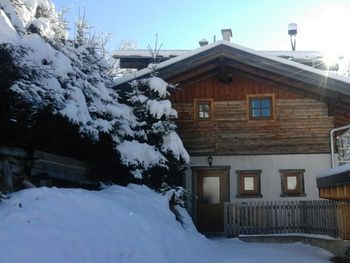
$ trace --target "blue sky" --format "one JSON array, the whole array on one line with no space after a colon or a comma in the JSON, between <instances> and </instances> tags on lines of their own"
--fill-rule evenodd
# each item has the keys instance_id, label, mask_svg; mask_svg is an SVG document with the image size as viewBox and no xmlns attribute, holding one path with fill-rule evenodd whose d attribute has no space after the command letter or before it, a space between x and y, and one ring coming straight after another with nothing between
<instances>
[{"instance_id":1,"label":"blue sky","mask_svg":"<svg viewBox=\"0 0 350 263\"><path fill-rule=\"evenodd\" d=\"M233 42L251 48L259 50L291 50L287 31L288 23L293 22L298 23L297 50L319 50L331 52L349 52L350 46L350 0L241 0L203 1L178 0L174 1L166 0L128 0L124 1L116 0L53 0L58 10L69 7L71 11L67 17L70 22L78 17L79 9L85 9L86 19L99 31L112 33L109 49L117 48L123 40L132 40L136 42L139 48L146 48L148 44L154 45L155 33L159 33L159 42L163 44L162 49L193 49L197 47L200 39L205 38L212 42L215 34L217 39L221 39L221 28L231 28L233 32Z\"/></svg>"}]
</instances>

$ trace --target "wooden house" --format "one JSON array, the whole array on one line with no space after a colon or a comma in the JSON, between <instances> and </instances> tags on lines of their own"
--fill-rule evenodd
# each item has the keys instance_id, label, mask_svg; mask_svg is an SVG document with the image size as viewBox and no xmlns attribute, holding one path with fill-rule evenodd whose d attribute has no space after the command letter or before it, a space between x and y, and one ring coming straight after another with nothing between
<instances>
[{"instance_id":1,"label":"wooden house","mask_svg":"<svg viewBox=\"0 0 350 263\"><path fill-rule=\"evenodd\" d=\"M223 203L227 201L278 200L306 200L319 199L315 176L319 171L329 168L331 164L329 133L331 129L350 123L350 80L279 57L249 49L223 40L199 48L159 63L156 68L159 76L179 88L171 97L173 106L178 112L178 132L192 159L183 182L190 193L188 203L189 209L198 228L205 232L223 232ZM149 76L153 70L146 68L117 80L117 86L132 80Z\"/></svg>"}]
</instances>

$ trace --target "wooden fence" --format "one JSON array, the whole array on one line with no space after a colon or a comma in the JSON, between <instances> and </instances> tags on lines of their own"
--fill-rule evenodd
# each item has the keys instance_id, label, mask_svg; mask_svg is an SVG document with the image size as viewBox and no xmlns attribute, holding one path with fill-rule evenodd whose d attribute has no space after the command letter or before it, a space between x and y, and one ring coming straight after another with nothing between
<instances>
[{"instance_id":1,"label":"wooden fence","mask_svg":"<svg viewBox=\"0 0 350 263\"><path fill-rule=\"evenodd\" d=\"M313 200L309 201L259 201L243 202L225 203L224 216L225 236L237 236L241 234L247 235L266 234L276 234L299 233L319 234L328 235L334 237L340 237L346 240L350 238L350 202L322 200Z\"/></svg>"},{"instance_id":2,"label":"wooden fence","mask_svg":"<svg viewBox=\"0 0 350 263\"><path fill-rule=\"evenodd\" d=\"M341 237L343 239L350 240L350 201L335 201L337 205L338 224L339 228L339 237Z\"/></svg>"}]
</instances>

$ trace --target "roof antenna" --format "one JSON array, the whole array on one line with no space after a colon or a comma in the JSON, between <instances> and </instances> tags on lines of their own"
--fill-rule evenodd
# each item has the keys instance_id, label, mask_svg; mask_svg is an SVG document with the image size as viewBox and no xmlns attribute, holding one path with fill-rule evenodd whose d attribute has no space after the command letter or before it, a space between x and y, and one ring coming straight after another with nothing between
<instances>
[{"instance_id":1,"label":"roof antenna","mask_svg":"<svg viewBox=\"0 0 350 263\"><path fill-rule=\"evenodd\" d=\"M290 39L291 43L292 51L295 51L296 47L296 42L297 28L297 24L295 23L289 23L288 28L288 34L290 35Z\"/></svg>"},{"instance_id":2,"label":"roof antenna","mask_svg":"<svg viewBox=\"0 0 350 263\"><path fill-rule=\"evenodd\" d=\"M157 65L161 60L161 58L159 58L157 59L160 50L162 46L162 43L158 48L158 33L156 33L155 46L153 50L149 43L147 47L147 48L150 53L152 57L152 63L148 66L150 67L154 70L155 70Z\"/></svg>"}]
</instances>

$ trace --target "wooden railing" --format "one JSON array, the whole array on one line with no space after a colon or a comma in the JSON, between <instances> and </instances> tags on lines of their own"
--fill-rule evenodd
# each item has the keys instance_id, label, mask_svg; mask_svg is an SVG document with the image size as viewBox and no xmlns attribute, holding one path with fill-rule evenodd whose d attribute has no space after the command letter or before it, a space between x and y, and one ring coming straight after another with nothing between
<instances>
[{"instance_id":1,"label":"wooden railing","mask_svg":"<svg viewBox=\"0 0 350 263\"><path fill-rule=\"evenodd\" d=\"M336 141L337 143L337 148L338 154L337 152L338 161L339 165L350 163L350 129L347 129L344 133L337 137Z\"/></svg>"},{"instance_id":2,"label":"wooden railing","mask_svg":"<svg viewBox=\"0 0 350 263\"><path fill-rule=\"evenodd\" d=\"M241 202L225 203L224 216L225 236L251 235L262 234L275 234L304 233L328 235L334 237L339 237L346 239L350 239L350 203L346 202L322 200L313 200L309 201L261 201Z\"/></svg>"}]
</instances>

